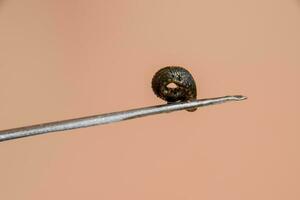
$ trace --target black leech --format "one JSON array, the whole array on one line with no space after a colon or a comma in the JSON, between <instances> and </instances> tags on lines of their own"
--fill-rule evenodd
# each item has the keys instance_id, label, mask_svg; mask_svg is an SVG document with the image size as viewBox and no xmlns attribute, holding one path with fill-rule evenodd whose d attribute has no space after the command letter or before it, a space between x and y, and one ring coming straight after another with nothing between
<instances>
[{"instance_id":1,"label":"black leech","mask_svg":"<svg viewBox=\"0 0 300 200\"><path fill-rule=\"evenodd\" d=\"M160 98L168 102L168 103L186 101L191 101L196 99L197 98L197 94L196 85L194 80L191 74L185 69L181 67L177 66L168 66L161 69L157 72L155 74L152 80L152 88L155 94ZM168 85L172 83L174 84L178 87L171 87ZM187 111L194 111L197 109L191 109Z\"/></svg>"}]
</instances>

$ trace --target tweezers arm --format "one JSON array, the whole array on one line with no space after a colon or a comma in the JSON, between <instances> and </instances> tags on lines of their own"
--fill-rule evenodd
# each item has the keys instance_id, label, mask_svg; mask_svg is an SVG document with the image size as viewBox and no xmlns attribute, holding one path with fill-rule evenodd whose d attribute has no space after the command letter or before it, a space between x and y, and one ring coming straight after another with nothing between
<instances>
[{"instance_id":1,"label":"tweezers arm","mask_svg":"<svg viewBox=\"0 0 300 200\"><path fill-rule=\"evenodd\" d=\"M73 129L81 128L98 125L106 124L131 119L152 115L163 113L167 113L175 111L183 110L211 105L223 103L230 101L239 101L247 98L243 96L237 95L235 96L227 96L207 99L203 99L197 100L190 102L184 102L168 104L146 107L124 111L110 113L91 116L79 118L60 121L53 122L18 128L11 129L0 131L0 142L24 137L37 135L52 132L63 131Z\"/></svg>"}]
</instances>

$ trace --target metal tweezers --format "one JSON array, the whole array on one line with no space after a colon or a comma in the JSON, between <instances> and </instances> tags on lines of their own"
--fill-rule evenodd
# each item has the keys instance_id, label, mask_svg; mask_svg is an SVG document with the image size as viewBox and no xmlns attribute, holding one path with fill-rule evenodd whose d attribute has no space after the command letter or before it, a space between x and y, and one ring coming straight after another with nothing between
<instances>
[{"instance_id":1,"label":"metal tweezers","mask_svg":"<svg viewBox=\"0 0 300 200\"><path fill-rule=\"evenodd\" d=\"M140 108L123 111L108 113L104 114L96 115L73 119L59 121L40 124L18 128L9 129L0 131L0 142L19 138L37 135L53 132L60 131L64 131L72 129L82 128L92 126L106 124L115 122L119 122L125 120L137 118L164 113L167 113L175 111L184 110L212 105L223 103L231 101L239 101L247 99L247 97L239 95L233 96L227 96L214 98L204 99L200 99L189 102L179 102L147 107Z\"/></svg>"}]
</instances>

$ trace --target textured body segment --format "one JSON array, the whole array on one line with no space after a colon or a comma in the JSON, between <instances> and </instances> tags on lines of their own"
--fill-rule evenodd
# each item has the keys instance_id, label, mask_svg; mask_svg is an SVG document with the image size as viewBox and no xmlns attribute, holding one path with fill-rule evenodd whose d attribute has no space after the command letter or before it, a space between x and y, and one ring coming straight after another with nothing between
<instances>
[{"instance_id":1,"label":"textured body segment","mask_svg":"<svg viewBox=\"0 0 300 200\"><path fill-rule=\"evenodd\" d=\"M168 66L161 69L157 72L155 74L152 80L152 88L155 94L160 98L168 102L168 103L195 100L197 97L197 91L195 82L191 74L185 69L181 67L177 66ZM176 87L170 87L171 83L176 85ZM193 109L191 110L187 110L190 111L194 111L197 109Z\"/></svg>"}]
</instances>

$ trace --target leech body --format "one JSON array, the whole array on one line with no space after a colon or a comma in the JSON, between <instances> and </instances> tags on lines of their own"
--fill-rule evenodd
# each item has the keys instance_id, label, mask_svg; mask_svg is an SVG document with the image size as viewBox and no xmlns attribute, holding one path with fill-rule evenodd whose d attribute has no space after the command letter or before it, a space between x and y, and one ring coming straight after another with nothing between
<instances>
[{"instance_id":1,"label":"leech body","mask_svg":"<svg viewBox=\"0 0 300 200\"><path fill-rule=\"evenodd\" d=\"M194 79L190 73L185 69L181 67L177 66L168 66L161 69L153 75L152 84L152 88L155 94L160 98L170 103L177 102L187 102L195 100L197 97L197 93L196 84ZM172 88L168 84L174 83L177 86ZM196 108L187 110L191 112L196 110Z\"/></svg>"}]
</instances>

